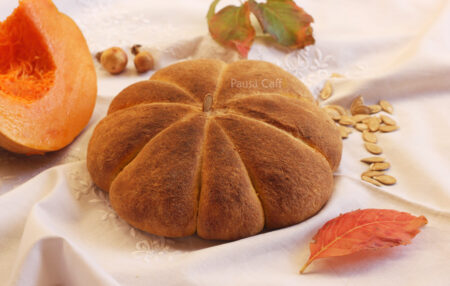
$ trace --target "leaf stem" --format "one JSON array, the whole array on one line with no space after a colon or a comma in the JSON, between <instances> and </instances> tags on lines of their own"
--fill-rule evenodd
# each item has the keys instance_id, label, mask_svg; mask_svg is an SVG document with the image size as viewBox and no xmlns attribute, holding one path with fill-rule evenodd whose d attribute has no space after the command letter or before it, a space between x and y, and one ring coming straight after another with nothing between
<instances>
[{"instance_id":1,"label":"leaf stem","mask_svg":"<svg viewBox=\"0 0 450 286\"><path fill-rule=\"evenodd\" d=\"M307 267L311 264L312 260L310 259L308 259L308 260L303 266L300 270L299 273L302 274L303 274Z\"/></svg>"}]
</instances>

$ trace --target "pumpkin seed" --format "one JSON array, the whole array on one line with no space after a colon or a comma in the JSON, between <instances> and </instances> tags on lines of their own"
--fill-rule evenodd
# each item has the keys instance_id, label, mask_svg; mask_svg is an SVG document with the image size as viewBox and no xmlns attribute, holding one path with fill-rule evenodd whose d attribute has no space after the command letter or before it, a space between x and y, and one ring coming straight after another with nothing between
<instances>
[{"instance_id":1,"label":"pumpkin seed","mask_svg":"<svg viewBox=\"0 0 450 286\"><path fill-rule=\"evenodd\" d=\"M377 143L377 138L375 134L376 133L373 133L367 130L365 130L364 132L363 130L362 137L365 142L373 143Z\"/></svg>"},{"instance_id":2,"label":"pumpkin seed","mask_svg":"<svg viewBox=\"0 0 450 286\"><path fill-rule=\"evenodd\" d=\"M344 126L338 125L338 127L341 137L342 138L344 139L348 137L348 135L353 131L349 128Z\"/></svg>"},{"instance_id":3,"label":"pumpkin seed","mask_svg":"<svg viewBox=\"0 0 450 286\"><path fill-rule=\"evenodd\" d=\"M364 100L362 96L359 96L357 97L352 101L351 106L357 106L362 105L364 104Z\"/></svg>"},{"instance_id":4,"label":"pumpkin seed","mask_svg":"<svg viewBox=\"0 0 450 286\"><path fill-rule=\"evenodd\" d=\"M362 176L361 178L365 181L377 186L381 186L380 182L376 180L366 176Z\"/></svg>"},{"instance_id":5,"label":"pumpkin seed","mask_svg":"<svg viewBox=\"0 0 450 286\"><path fill-rule=\"evenodd\" d=\"M213 98L211 94L207 94L204 99L203 107L203 111L205 112L209 112L212 106L213 102Z\"/></svg>"},{"instance_id":6,"label":"pumpkin seed","mask_svg":"<svg viewBox=\"0 0 450 286\"><path fill-rule=\"evenodd\" d=\"M355 122L351 117L346 115L342 115L339 121L339 124L348 126L352 126L356 123Z\"/></svg>"},{"instance_id":7,"label":"pumpkin seed","mask_svg":"<svg viewBox=\"0 0 450 286\"><path fill-rule=\"evenodd\" d=\"M385 174L385 172L377 171L372 171L368 170L370 171L366 171L361 174L361 176L371 177L383 175Z\"/></svg>"},{"instance_id":8,"label":"pumpkin seed","mask_svg":"<svg viewBox=\"0 0 450 286\"><path fill-rule=\"evenodd\" d=\"M382 109L383 108L379 105L375 104L376 105L372 105L368 106L370 110L370 113L373 114L380 112Z\"/></svg>"},{"instance_id":9,"label":"pumpkin seed","mask_svg":"<svg viewBox=\"0 0 450 286\"><path fill-rule=\"evenodd\" d=\"M379 171L386 170L390 168L390 164L387 162L383 162L381 163L372 163L369 168L371 169L369 170L375 171Z\"/></svg>"},{"instance_id":10,"label":"pumpkin seed","mask_svg":"<svg viewBox=\"0 0 450 286\"><path fill-rule=\"evenodd\" d=\"M351 113L352 115L361 114L368 114L366 115L370 114L370 110L368 106L362 105L358 105L360 106L357 106L351 109Z\"/></svg>"},{"instance_id":11,"label":"pumpkin seed","mask_svg":"<svg viewBox=\"0 0 450 286\"><path fill-rule=\"evenodd\" d=\"M396 124L395 120L388 116L384 115L380 115L380 118L384 124L394 126L392 125L396 125Z\"/></svg>"},{"instance_id":12,"label":"pumpkin seed","mask_svg":"<svg viewBox=\"0 0 450 286\"><path fill-rule=\"evenodd\" d=\"M338 105L328 105L324 107L326 108L330 108L334 109L341 115L346 115L347 113L343 107Z\"/></svg>"},{"instance_id":13,"label":"pumpkin seed","mask_svg":"<svg viewBox=\"0 0 450 286\"><path fill-rule=\"evenodd\" d=\"M380 107L381 105L382 110L388 113L392 114L393 112L393 108L392 106L388 101L384 100L380 100L379 103Z\"/></svg>"},{"instance_id":14,"label":"pumpkin seed","mask_svg":"<svg viewBox=\"0 0 450 286\"><path fill-rule=\"evenodd\" d=\"M383 125L381 126L380 126L379 130L383 132L390 132L394 131L398 129L398 126L394 125Z\"/></svg>"},{"instance_id":15,"label":"pumpkin seed","mask_svg":"<svg viewBox=\"0 0 450 286\"><path fill-rule=\"evenodd\" d=\"M364 114L355 114L357 115L353 115L352 117L355 122L358 123L362 122L364 119L369 118L370 118L370 115Z\"/></svg>"},{"instance_id":16,"label":"pumpkin seed","mask_svg":"<svg viewBox=\"0 0 450 286\"><path fill-rule=\"evenodd\" d=\"M355 125L355 129L356 129L361 132L362 132L368 129L368 126L366 124L362 123L358 123Z\"/></svg>"},{"instance_id":17,"label":"pumpkin seed","mask_svg":"<svg viewBox=\"0 0 450 286\"><path fill-rule=\"evenodd\" d=\"M373 143L364 143L364 145L367 151L368 151L373 154L381 154L382 152L382 148L377 145Z\"/></svg>"},{"instance_id":18,"label":"pumpkin seed","mask_svg":"<svg viewBox=\"0 0 450 286\"><path fill-rule=\"evenodd\" d=\"M333 91L332 87L331 82L327 80L324 85L324 86L320 92L319 97L323 100L325 100L332 96Z\"/></svg>"},{"instance_id":19,"label":"pumpkin seed","mask_svg":"<svg viewBox=\"0 0 450 286\"><path fill-rule=\"evenodd\" d=\"M361 159L361 162L368 163L380 163L385 161L385 158L376 156L372 157L369 157Z\"/></svg>"},{"instance_id":20,"label":"pumpkin seed","mask_svg":"<svg viewBox=\"0 0 450 286\"><path fill-rule=\"evenodd\" d=\"M396 183L397 181L395 177L388 175L381 175L379 176L375 176L374 179L385 185L392 185Z\"/></svg>"},{"instance_id":21,"label":"pumpkin seed","mask_svg":"<svg viewBox=\"0 0 450 286\"><path fill-rule=\"evenodd\" d=\"M367 124L370 131L375 132L379 129L380 125L379 119L376 117L371 117L368 122Z\"/></svg>"},{"instance_id":22,"label":"pumpkin seed","mask_svg":"<svg viewBox=\"0 0 450 286\"><path fill-rule=\"evenodd\" d=\"M332 73L331 76L331 78L344 78L345 76L339 73Z\"/></svg>"},{"instance_id":23,"label":"pumpkin seed","mask_svg":"<svg viewBox=\"0 0 450 286\"><path fill-rule=\"evenodd\" d=\"M362 97L363 96L359 96L355 98L352 102L350 108L351 113L354 114L353 111L356 107L364 105L364 101Z\"/></svg>"},{"instance_id":24,"label":"pumpkin seed","mask_svg":"<svg viewBox=\"0 0 450 286\"><path fill-rule=\"evenodd\" d=\"M339 121L339 120L341 116L337 110L336 109L324 107L325 112L326 111L330 118L334 120L335 121Z\"/></svg>"}]
</instances>

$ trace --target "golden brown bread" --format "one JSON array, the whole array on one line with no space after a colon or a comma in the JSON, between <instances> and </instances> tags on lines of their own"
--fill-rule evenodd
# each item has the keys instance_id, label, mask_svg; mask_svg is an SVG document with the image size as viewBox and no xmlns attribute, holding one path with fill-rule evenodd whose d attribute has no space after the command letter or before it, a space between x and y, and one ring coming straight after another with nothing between
<instances>
[{"instance_id":1,"label":"golden brown bread","mask_svg":"<svg viewBox=\"0 0 450 286\"><path fill-rule=\"evenodd\" d=\"M173 237L187 236L196 233L201 237L209 239L232 240L256 234L265 229L274 229L298 223L315 214L326 203L333 189L333 172L338 167L342 150L342 141L334 124L318 106L305 86L293 76L273 64L259 61L240 61L228 65L218 60L196 60L178 63L156 72L150 80L137 83L123 90L111 103L107 116L97 126L89 144L87 161L88 169L95 183L110 194L111 205L121 217L135 227L154 234Z\"/></svg>"}]
</instances>

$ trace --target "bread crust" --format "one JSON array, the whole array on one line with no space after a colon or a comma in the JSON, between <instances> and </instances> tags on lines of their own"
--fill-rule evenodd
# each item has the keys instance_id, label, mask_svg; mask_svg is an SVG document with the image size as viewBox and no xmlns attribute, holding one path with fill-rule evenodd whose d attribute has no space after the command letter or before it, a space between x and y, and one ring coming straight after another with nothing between
<instances>
[{"instance_id":1,"label":"bread crust","mask_svg":"<svg viewBox=\"0 0 450 286\"><path fill-rule=\"evenodd\" d=\"M265 229L274 229L298 223L317 213L330 198L333 188L333 172L339 166L342 150L342 142L336 126L317 105L307 88L296 78L273 64L259 61L241 61L229 64L216 60L196 60L178 63L156 72L150 80L137 83L123 90L112 102L107 115L96 127L88 147L87 165L94 182L103 190L110 193L111 204L120 217L135 227L154 234L171 237L181 237L195 234L205 239L232 240L256 234Z\"/></svg>"}]
</instances>

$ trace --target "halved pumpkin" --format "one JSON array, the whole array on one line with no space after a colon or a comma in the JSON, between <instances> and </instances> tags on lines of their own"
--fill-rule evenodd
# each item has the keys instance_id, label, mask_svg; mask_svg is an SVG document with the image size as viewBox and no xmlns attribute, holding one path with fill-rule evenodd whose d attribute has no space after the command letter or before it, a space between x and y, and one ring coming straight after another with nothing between
<instances>
[{"instance_id":1,"label":"halved pumpkin","mask_svg":"<svg viewBox=\"0 0 450 286\"><path fill-rule=\"evenodd\" d=\"M53 3L49 0L21 0L17 9L4 22L0 22L0 146L12 152L30 154L39 154L60 149L70 144L87 124L92 114L95 104L97 92L97 82L94 64L85 39L74 21L67 16L59 12Z\"/></svg>"}]
</instances>

